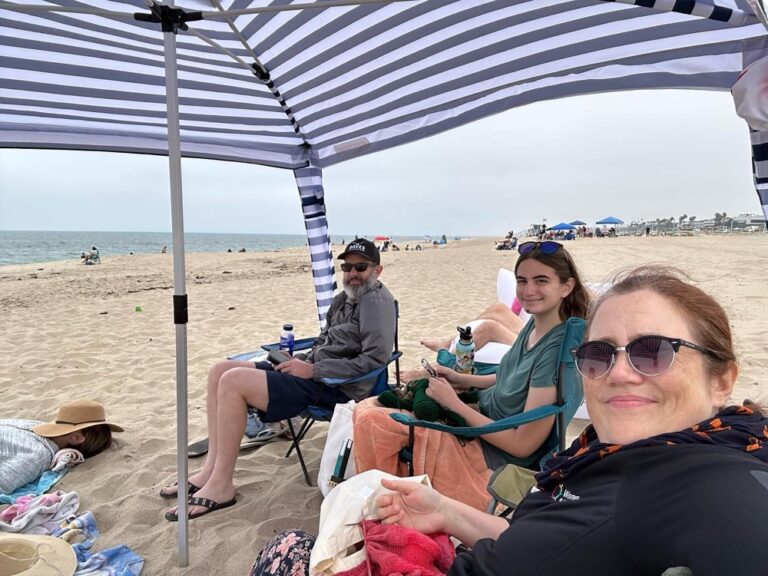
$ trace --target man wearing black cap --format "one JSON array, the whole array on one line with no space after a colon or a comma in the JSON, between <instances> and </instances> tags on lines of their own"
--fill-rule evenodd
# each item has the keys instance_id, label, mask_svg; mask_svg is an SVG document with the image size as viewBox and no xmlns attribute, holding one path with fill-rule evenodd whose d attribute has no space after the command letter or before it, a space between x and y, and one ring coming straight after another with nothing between
<instances>
[{"instance_id":1,"label":"man wearing black cap","mask_svg":"<svg viewBox=\"0 0 768 576\"><path fill-rule=\"evenodd\" d=\"M327 313L326 326L316 340L313 349L306 355L298 354L291 360L275 367L280 372L303 378L318 380L324 378L349 378L364 374L387 362L391 354L394 341L395 318L394 299L389 291L378 279L382 271L379 252L375 245L366 239L357 239L347 245L344 251L338 258L344 261L341 265L343 291L336 295ZM347 399L361 400L366 397L374 383L376 379L343 386L343 392ZM286 418L269 419L269 410L264 410L266 414L265 421L282 420Z\"/></svg>"},{"instance_id":2,"label":"man wearing black cap","mask_svg":"<svg viewBox=\"0 0 768 576\"><path fill-rule=\"evenodd\" d=\"M263 422L279 422L300 414L309 404L332 408L335 404L367 398L376 378L337 387L328 387L319 380L326 378L349 378L365 374L387 363L393 350L396 317L394 299L390 292L378 279L382 271L378 249L368 239L356 239L347 244L342 254L343 290L335 296L326 317L326 324L309 354L299 354L273 368L268 362L223 361L209 370L207 409L209 440L209 451L203 468L190 477L190 490L197 498L191 499L189 511L191 518L234 504L233 475L240 442L245 428L247 406L256 407ZM173 484L160 491L163 497L175 497L177 487ZM166 512L166 519L176 520L176 509Z\"/></svg>"}]
</instances>

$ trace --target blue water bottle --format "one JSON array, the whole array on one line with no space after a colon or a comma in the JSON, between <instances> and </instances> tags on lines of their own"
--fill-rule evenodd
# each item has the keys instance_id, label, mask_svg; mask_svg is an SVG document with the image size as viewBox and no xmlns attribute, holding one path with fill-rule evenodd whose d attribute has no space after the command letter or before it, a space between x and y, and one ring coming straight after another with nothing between
<instances>
[{"instance_id":1,"label":"blue water bottle","mask_svg":"<svg viewBox=\"0 0 768 576\"><path fill-rule=\"evenodd\" d=\"M285 352L292 356L294 349L294 340L293 325L286 322L283 326L280 338L279 347L280 350Z\"/></svg>"},{"instance_id":2,"label":"blue water bottle","mask_svg":"<svg viewBox=\"0 0 768 576\"><path fill-rule=\"evenodd\" d=\"M457 373L473 374L474 370L474 357L475 345L473 341L471 330L471 326L462 327L458 325L459 339L455 348L455 353L456 359L454 369Z\"/></svg>"}]
</instances>

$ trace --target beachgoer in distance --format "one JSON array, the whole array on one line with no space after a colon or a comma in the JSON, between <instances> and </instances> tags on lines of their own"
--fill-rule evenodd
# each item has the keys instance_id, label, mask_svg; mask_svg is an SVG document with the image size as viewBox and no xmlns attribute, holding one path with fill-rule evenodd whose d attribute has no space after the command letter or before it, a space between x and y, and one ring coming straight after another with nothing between
<instances>
[{"instance_id":1,"label":"beachgoer in distance","mask_svg":"<svg viewBox=\"0 0 768 576\"><path fill-rule=\"evenodd\" d=\"M164 245L161 249L161 254L166 254L167 252L167 246Z\"/></svg>"},{"instance_id":2,"label":"beachgoer in distance","mask_svg":"<svg viewBox=\"0 0 768 576\"><path fill-rule=\"evenodd\" d=\"M401 481L382 483L395 492L378 498L378 514L384 524L397 524L426 533L446 532L471 547L471 551L458 554L447 575L504 576L511 571L522 574L592 576L598 574L661 575L676 567L675 574L763 576L768 566L768 549L763 540L768 512L768 420L756 406L727 406L738 371L729 321L720 304L673 270L646 266L624 275L598 301L589 318L586 340L576 351L577 368L583 373L586 402L593 422L569 448L549 461L537 476L537 487L517 506L511 521L475 510L423 485ZM286 571L272 574L307 574L303 566L282 564L278 557L264 559ZM311 544L311 539L293 539L295 550ZM290 559L293 548L278 550Z\"/></svg>"},{"instance_id":3,"label":"beachgoer in distance","mask_svg":"<svg viewBox=\"0 0 768 576\"><path fill-rule=\"evenodd\" d=\"M521 245L515 268L517 280L517 298L531 317L512 347L503 357L496 374L486 375L460 374L447 367L437 366L438 379L430 378L427 395L441 406L463 418L469 426L481 426L497 420L555 402L560 349L565 330L564 321L573 316L585 318L590 297L569 254L562 245L554 242L528 242ZM483 436L478 442L462 442L453 435L420 428L415 431L415 453L428 453L427 447L439 443L441 455L428 470L424 462L415 462L414 474L428 474L434 487L474 507L485 509L490 499L485 486L493 470L506 463L513 463L528 468L536 468L546 451L545 443L552 429L554 416L508 430ZM409 428L391 419L389 415L393 410L381 406L376 399L368 399L356 406L353 416L353 430L356 464L359 472L375 468L394 474L405 472L398 461L399 451L409 443ZM479 389L479 411L464 403L456 393L472 388ZM451 458L444 457L448 450L452 451Z\"/></svg>"},{"instance_id":4,"label":"beachgoer in distance","mask_svg":"<svg viewBox=\"0 0 768 576\"><path fill-rule=\"evenodd\" d=\"M300 414L309 404L333 408L334 404L367 398L376 378L337 387L329 387L320 382L322 378L350 378L363 375L387 363L393 350L396 318L394 300L390 292L379 280L383 268L380 263L380 254L373 243L362 238L347 244L345 251L340 255L344 290L336 295L328 311L326 323L309 354L298 354L274 367L268 362L225 361L215 365L208 374L207 415L209 439L209 450L203 468L189 478L196 498L190 498L190 517L197 517L235 503L233 478L234 468L245 426L248 405L257 408L262 422L279 422ZM175 484L161 490L162 497L175 497L178 491ZM177 518L175 508L165 515L174 522Z\"/></svg>"},{"instance_id":5,"label":"beachgoer in distance","mask_svg":"<svg viewBox=\"0 0 768 576\"><path fill-rule=\"evenodd\" d=\"M0 494L9 494L19 488L35 480L44 472L50 468L55 454L60 450L67 448L75 448L86 458L96 455L110 445L112 441L111 432L121 432L123 428L107 422L103 405L89 400L76 400L65 404L60 407L53 422L24 419L0 419L0 490Z\"/></svg>"}]
</instances>

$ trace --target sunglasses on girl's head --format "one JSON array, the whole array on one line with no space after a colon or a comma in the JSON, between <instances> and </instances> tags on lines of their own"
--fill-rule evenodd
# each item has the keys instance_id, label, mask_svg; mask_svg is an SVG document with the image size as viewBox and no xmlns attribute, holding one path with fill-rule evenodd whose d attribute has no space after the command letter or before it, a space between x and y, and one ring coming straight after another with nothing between
<instances>
[{"instance_id":1,"label":"sunglasses on girl's head","mask_svg":"<svg viewBox=\"0 0 768 576\"><path fill-rule=\"evenodd\" d=\"M349 263L344 262L340 264L341 270L345 272L350 272L354 268L358 272L362 272L366 271L370 267L375 267L376 264L367 262Z\"/></svg>"},{"instance_id":2,"label":"sunglasses on girl's head","mask_svg":"<svg viewBox=\"0 0 768 576\"><path fill-rule=\"evenodd\" d=\"M530 242L525 242L519 245L518 249L518 253L522 255L532 251L537 248L545 255L552 255L563 247L560 243L552 241L545 241L541 242L535 241L528 241Z\"/></svg>"},{"instance_id":3,"label":"sunglasses on girl's head","mask_svg":"<svg viewBox=\"0 0 768 576\"><path fill-rule=\"evenodd\" d=\"M617 353L622 350L627 353L630 366L638 373L647 376L654 376L659 375L668 370L673 364L675 357L681 346L687 347L708 355L716 356L716 353L709 349L682 339L653 335L649 335L636 338L623 347L617 347L609 342L597 340L587 342L572 350L577 369L585 378L598 379L606 375L614 365Z\"/></svg>"}]
</instances>

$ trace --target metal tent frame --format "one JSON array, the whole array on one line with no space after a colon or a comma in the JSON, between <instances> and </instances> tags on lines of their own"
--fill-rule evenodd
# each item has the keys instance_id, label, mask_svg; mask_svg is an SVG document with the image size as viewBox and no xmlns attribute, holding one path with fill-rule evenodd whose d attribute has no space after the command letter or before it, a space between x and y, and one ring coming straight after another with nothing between
<instances>
[{"instance_id":1,"label":"metal tent frame","mask_svg":"<svg viewBox=\"0 0 768 576\"><path fill-rule=\"evenodd\" d=\"M189 564L187 505L187 323L181 157L195 157L256 163L295 171L309 241L319 321L323 320L335 289L321 169L342 161L423 138L514 107L536 101L604 91L653 88L729 89L744 67L768 54L767 18L759 0L617 0L328 0L293 4L281 1L265 6L231 0L228 10L217 0L210 0L213 11L200 11L200 0L179 0L187 8L145 0L149 10L140 12L131 0L29 4L0 0L0 148L60 148L168 155L173 230L174 318L176 329L177 458L179 494L178 563ZM750 129L755 184L764 213L768 216L768 133ZM158 42L157 30L162 30L162 50Z\"/></svg>"}]
</instances>

